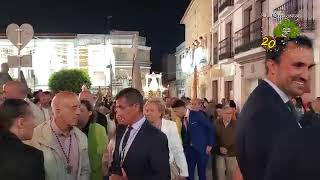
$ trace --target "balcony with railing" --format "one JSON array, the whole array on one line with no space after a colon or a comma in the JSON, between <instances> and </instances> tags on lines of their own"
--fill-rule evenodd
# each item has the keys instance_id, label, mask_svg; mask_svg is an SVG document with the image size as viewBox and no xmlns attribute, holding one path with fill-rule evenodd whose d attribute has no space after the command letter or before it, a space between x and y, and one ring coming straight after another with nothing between
<instances>
[{"instance_id":1,"label":"balcony with railing","mask_svg":"<svg viewBox=\"0 0 320 180\"><path fill-rule=\"evenodd\" d=\"M268 19L266 18L259 18L253 22L236 32L234 36L235 54L237 54L260 46L262 37L268 35L269 23Z\"/></svg>"},{"instance_id":2,"label":"balcony with railing","mask_svg":"<svg viewBox=\"0 0 320 180\"><path fill-rule=\"evenodd\" d=\"M223 60L227 58L230 58L234 56L232 39L231 37L228 37L223 40L219 42L219 60Z\"/></svg>"},{"instance_id":3,"label":"balcony with railing","mask_svg":"<svg viewBox=\"0 0 320 180\"><path fill-rule=\"evenodd\" d=\"M219 13L223 11L223 10L229 6L233 6L234 4L234 0L218 0L218 11Z\"/></svg>"},{"instance_id":4,"label":"balcony with railing","mask_svg":"<svg viewBox=\"0 0 320 180\"><path fill-rule=\"evenodd\" d=\"M286 17L290 17L294 19L298 17L301 30L304 31L308 31L313 30L315 29L315 25L314 8L314 2L317 0L290 0L280 6L275 9L274 8L273 14L277 16L276 21L279 22L285 18Z\"/></svg>"}]
</instances>

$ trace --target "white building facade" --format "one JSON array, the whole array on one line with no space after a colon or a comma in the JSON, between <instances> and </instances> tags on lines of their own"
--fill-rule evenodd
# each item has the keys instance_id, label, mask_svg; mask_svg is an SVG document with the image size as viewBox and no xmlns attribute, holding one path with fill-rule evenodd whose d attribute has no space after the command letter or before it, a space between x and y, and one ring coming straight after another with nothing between
<instances>
[{"instance_id":1,"label":"white building facade","mask_svg":"<svg viewBox=\"0 0 320 180\"><path fill-rule=\"evenodd\" d=\"M110 68L107 68L111 63L113 75L113 88L114 94L123 88L127 87L131 84L133 52L132 45L134 32L123 32L115 31L108 35L98 34L36 34L32 41L22 50L22 55L32 55L32 68L22 68L30 89L48 89L48 80L51 74L62 69L81 69L88 72L92 82L92 86L95 90L99 87L106 89L110 84ZM142 80L144 81L145 74L149 72L151 67L150 54L151 47L146 46L146 38L139 36L139 42L137 58L140 64ZM0 40L0 63L7 62L7 55L17 55L17 50L3 35ZM17 77L17 68L12 68L9 73L14 77Z\"/></svg>"},{"instance_id":2,"label":"white building facade","mask_svg":"<svg viewBox=\"0 0 320 180\"><path fill-rule=\"evenodd\" d=\"M212 28L213 36L213 47L218 47L218 63L221 71L218 83L219 98L233 99L238 105L240 109L243 105L252 91L256 88L260 81L265 78L266 73L265 68L265 51L261 46L263 36L273 36L273 29L284 17L274 16L280 12L287 16L299 16L302 24L302 34L307 36L314 40L316 39L315 32L315 15L314 6L315 0L251 0L231 0L217 1L213 0L213 24ZM319 96L319 90L316 73L319 77L318 65L312 77L311 90L312 96ZM315 62L319 64L319 56L316 55L319 51L319 46L315 43ZM213 52L217 51L213 48Z\"/></svg>"}]
</instances>

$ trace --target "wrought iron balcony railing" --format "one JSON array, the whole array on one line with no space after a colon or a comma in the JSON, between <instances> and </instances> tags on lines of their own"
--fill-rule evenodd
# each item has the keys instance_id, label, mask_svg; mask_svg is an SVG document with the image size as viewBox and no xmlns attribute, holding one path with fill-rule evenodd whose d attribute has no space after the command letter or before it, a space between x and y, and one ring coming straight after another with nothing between
<instances>
[{"instance_id":1,"label":"wrought iron balcony railing","mask_svg":"<svg viewBox=\"0 0 320 180\"><path fill-rule=\"evenodd\" d=\"M299 26L301 27L302 31L307 31L314 30L315 28L314 6L314 4L315 0L290 0L273 10L273 15L276 19L277 22L279 22L285 18L287 17L290 19L298 19Z\"/></svg>"},{"instance_id":2,"label":"wrought iron balcony railing","mask_svg":"<svg viewBox=\"0 0 320 180\"><path fill-rule=\"evenodd\" d=\"M222 59L230 58L234 56L233 50L233 46L232 39L231 37L228 37L223 40L219 42L219 60L224 60Z\"/></svg>"},{"instance_id":3,"label":"wrought iron balcony railing","mask_svg":"<svg viewBox=\"0 0 320 180\"><path fill-rule=\"evenodd\" d=\"M234 0L219 0L218 3L219 8L218 6L218 8L219 12L218 10L219 13L223 11L226 7L231 6L235 5L234 4Z\"/></svg>"},{"instance_id":4,"label":"wrought iron balcony railing","mask_svg":"<svg viewBox=\"0 0 320 180\"><path fill-rule=\"evenodd\" d=\"M259 47L261 43L262 36L268 35L269 23L269 22L268 18L259 18L253 22L236 32L234 36L235 54L249 50L253 48Z\"/></svg>"}]
</instances>

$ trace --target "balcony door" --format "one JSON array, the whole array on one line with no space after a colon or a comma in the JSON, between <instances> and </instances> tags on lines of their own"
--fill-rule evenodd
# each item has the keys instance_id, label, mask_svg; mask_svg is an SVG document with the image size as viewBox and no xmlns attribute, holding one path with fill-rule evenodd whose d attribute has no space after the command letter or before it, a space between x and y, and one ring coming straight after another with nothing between
<instances>
[{"instance_id":1,"label":"balcony door","mask_svg":"<svg viewBox=\"0 0 320 180\"><path fill-rule=\"evenodd\" d=\"M227 39L226 44L226 52L228 53L228 57L232 57L232 48L233 50L232 44L233 46L232 39L232 21L230 21L230 22L226 24L226 39L227 37L226 41Z\"/></svg>"},{"instance_id":2,"label":"balcony door","mask_svg":"<svg viewBox=\"0 0 320 180\"><path fill-rule=\"evenodd\" d=\"M252 21L252 8L251 6L245 10L243 16L244 14L243 25L244 29L243 34L243 38L244 44L248 44L252 38L251 37L251 33L250 33L251 31L250 24Z\"/></svg>"}]
</instances>

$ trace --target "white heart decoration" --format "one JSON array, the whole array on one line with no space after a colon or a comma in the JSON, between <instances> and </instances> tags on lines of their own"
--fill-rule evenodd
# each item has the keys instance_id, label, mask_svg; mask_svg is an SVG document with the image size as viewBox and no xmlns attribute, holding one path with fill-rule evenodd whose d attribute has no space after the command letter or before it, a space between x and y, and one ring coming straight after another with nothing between
<instances>
[{"instance_id":1,"label":"white heart decoration","mask_svg":"<svg viewBox=\"0 0 320 180\"><path fill-rule=\"evenodd\" d=\"M19 48L18 35L18 29L22 30L21 31L21 45L20 49L22 49L31 41L34 34L33 27L29 24L24 24L19 27L17 24L10 24L7 28L6 33L8 40L12 42L15 47Z\"/></svg>"}]
</instances>

